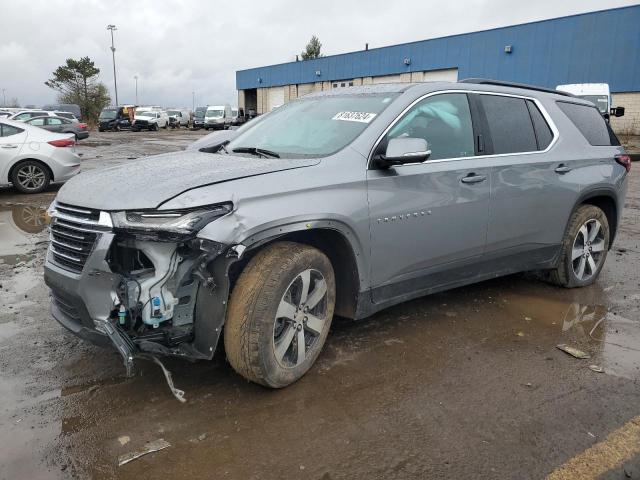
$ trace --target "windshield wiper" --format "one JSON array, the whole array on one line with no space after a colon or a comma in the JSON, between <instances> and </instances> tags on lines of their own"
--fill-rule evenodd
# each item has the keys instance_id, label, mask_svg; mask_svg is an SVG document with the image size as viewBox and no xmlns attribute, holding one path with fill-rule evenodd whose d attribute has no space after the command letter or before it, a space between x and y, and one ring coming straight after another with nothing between
<instances>
[{"instance_id":1,"label":"windshield wiper","mask_svg":"<svg viewBox=\"0 0 640 480\"><path fill-rule=\"evenodd\" d=\"M226 146L229 142L228 140L222 143L221 143L218 151L219 153L219 150L223 150L225 152L223 153L229 154L229 152L226 147Z\"/></svg>"},{"instance_id":2,"label":"windshield wiper","mask_svg":"<svg viewBox=\"0 0 640 480\"><path fill-rule=\"evenodd\" d=\"M280 155L276 152L271 151L269 150L256 147L238 147L232 150L235 153L247 153L266 158L272 157L273 158L280 158Z\"/></svg>"}]
</instances>

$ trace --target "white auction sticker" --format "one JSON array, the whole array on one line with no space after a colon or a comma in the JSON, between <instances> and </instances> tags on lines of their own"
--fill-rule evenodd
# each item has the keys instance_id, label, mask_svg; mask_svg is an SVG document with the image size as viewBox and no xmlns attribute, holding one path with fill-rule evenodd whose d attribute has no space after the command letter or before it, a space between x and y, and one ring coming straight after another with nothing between
<instances>
[{"instance_id":1,"label":"white auction sticker","mask_svg":"<svg viewBox=\"0 0 640 480\"><path fill-rule=\"evenodd\" d=\"M331 119L333 120L354 121L352 122L370 123L374 119L377 114L373 113L363 112L356 112L342 111L344 112L339 112Z\"/></svg>"}]
</instances>

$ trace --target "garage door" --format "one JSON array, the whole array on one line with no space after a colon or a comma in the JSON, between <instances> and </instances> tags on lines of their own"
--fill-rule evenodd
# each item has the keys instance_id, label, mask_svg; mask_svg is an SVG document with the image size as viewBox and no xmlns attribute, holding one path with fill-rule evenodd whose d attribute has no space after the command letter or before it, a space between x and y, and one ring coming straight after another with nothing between
<instances>
[{"instance_id":1,"label":"garage door","mask_svg":"<svg viewBox=\"0 0 640 480\"><path fill-rule=\"evenodd\" d=\"M273 87L269 89L268 96L268 100L267 111L271 111L276 107L281 106L284 102L284 87Z\"/></svg>"},{"instance_id":2,"label":"garage door","mask_svg":"<svg viewBox=\"0 0 640 480\"><path fill-rule=\"evenodd\" d=\"M398 83L402 80L400 80L400 75L389 75L385 76L373 77L372 81L374 84L383 83Z\"/></svg>"},{"instance_id":3,"label":"garage door","mask_svg":"<svg viewBox=\"0 0 640 480\"><path fill-rule=\"evenodd\" d=\"M306 84L298 84L297 89L298 98L299 98L314 91L314 83L308 83Z\"/></svg>"},{"instance_id":4,"label":"garage door","mask_svg":"<svg viewBox=\"0 0 640 480\"><path fill-rule=\"evenodd\" d=\"M456 82L458 79L458 69L454 68L455 69L447 69L427 71L423 72L424 73L422 81L449 81Z\"/></svg>"}]
</instances>

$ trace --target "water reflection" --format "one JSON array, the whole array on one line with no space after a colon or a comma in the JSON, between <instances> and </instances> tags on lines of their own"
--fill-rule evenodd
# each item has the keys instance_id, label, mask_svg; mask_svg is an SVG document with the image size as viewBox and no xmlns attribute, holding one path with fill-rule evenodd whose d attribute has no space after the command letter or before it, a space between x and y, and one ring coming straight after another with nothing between
<instances>
[{"instance_id":1,"label":"water reflection","mask_svg":"<svg viewBox=\"0 0 640 480\"><path fill-rule=\"evenodd\" d=\"M46 212L47 205L0 205L0 259L3 263L10 264L18 263L33 247L38 241L42 240L40 233L44 231L50 221Z\"/></svg>"}]
</instances>

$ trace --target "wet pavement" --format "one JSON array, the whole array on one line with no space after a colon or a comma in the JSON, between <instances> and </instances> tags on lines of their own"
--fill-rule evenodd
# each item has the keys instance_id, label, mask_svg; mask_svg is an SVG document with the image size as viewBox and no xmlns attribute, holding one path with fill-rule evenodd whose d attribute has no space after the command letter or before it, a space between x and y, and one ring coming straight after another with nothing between
<instances>
[{"instance_id":1,"label":"wet pavement","mask_svg":"<svg viewBox=\"0 0 640 480\"><path fill-rule=\"evenodd\" d=\"M588 289L561 290L526 275L511 276L419 299L382 312L361 323L337 319L317 365L297 384L276 392L248 383L235 374L221 355L212 362L187 363L171 359L166 361L177 387L186 391L187 404L180 404L172 397L156 364L140 363L136 377L124 379L120 357L115 351L90 346L65 332L49 315L48 292L42 281L48 206L57 188L38 196L23 196L8 188L0 193L0 479L107 478L349 479L354 478L542 478L581 453L640 415L640 171L635 163L622 226L599 281ZM205 132L97 133L79 147L85 170L132 160L143 155L178 150ZM623 461L608 468L602 478L640 478L640 449L630 448ZM118 468L118 457L162 437L172 445ZM579 360L555 348L562 342L591 354L591 359ZM601 367L601 374L588 367Z\"/></svg>"}]
</instances>

